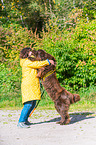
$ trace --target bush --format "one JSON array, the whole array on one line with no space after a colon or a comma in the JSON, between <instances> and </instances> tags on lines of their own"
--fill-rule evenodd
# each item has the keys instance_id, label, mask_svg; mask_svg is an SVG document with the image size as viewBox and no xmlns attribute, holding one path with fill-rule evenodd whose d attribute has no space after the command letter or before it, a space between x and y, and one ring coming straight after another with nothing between
<instances>
[{"instance_id":1,"label":"bush","mask_svg":"<svg viewBox=\"0 0 96 145\"><path fill-rule=\"evenodd\" d=\"M20 88L21 80L21 72L22 72L20 67L19 64L15 64L15 66L8 66L8 64L6 68L4 64L2 64L0 68L0 92L3 92L1 93L0 94L0 107L3 107L10 106L11 103L11 106L20 106L21 102L22 102L21 99L21 88L20 90L21 86ZM4 102L3 104L1 103Z\"/></svg>"},{"instance_id":2,"label":"bush","mask_svg":"<svg viewBox=\"0 0 96 145\"><path fill-rule=\"evenodd\" d=\"M34 44L36 40L35 39L36 36L35 35L32 31L27 29L26 27L24 28L23 28L19 25L15 24L13 27L13 25L9 25L8 28L0 27L0 35L1 33L0 38L1 38L0 41L0 51L2 54L1 62L3 62L5 59L6 63L8 61L17 61L19 57L19 53L22 48L27 47L32 47Z\"/></svg>"},{"instance_id":3,"label":"bush","mask_svg":"<svg viewBox=\"0 0 96 145\"><path fill-rule=\"evenodd\" d=\"M13 1L9 0L2 0L4 1L0 1L0 15L1 13L0 19L0 23L2 26L6 26L6 27L10 24L18 24L24 27L26 26L27 27L30 29L30 28L35 32L36 29L37 31L38 32L42 31L42 30L44 27L49 18L51 13L50 10L51 8L51 12L54 8L54 2L55 4L54 0L44 0L46 1L42 0L17 0Z\"/></svg>"},{"instance_id":4,"label":"bush","mask_svg":"<svg viewBox=\"0 0 96 145\"><path fill-rule=\"evenodd\" d=\"M56 69L57 74L57 78L58 78L60 83L66 87L68 88L71 87L75 90L77 90L82 87L88 87L91 85L96 85L96 79L95 75L96 75L95 71L96 63L96 46L95 41L96 27L96 23L94 20L88 23L84 20L78 22L75 29L74 28L70 28L70 30L63 30L62 32L58 30L57 31L53 30L51 30L43 37L43 41L41 43L37 43L38 46L36 47L37 49L41 48L45 50L56 58L57 62L57 71Z\"/></svg>"},{"instance_id":5,"label":"bush","mask_svg":"<svg viewBox=\"0 0 96 145\"><path fill-rule=\"evenodd\" d=\"M0 21L1 26L0 27L0 64L1 62L0 73L1 78L0 83L0 92L2 92L0 98L1 102L9 100L9 102L6 102L5 105L8 103L14 106L19 104L21 102L20 95L21 72L21 68L19 64L19 54L21 49L25 47L29 47L39 49L43 49L54 56L57 61L57 68L56 66L57 77L62 86L64 86L68 90L72 91L81 89L87 90L91 87L96 85L96 30L96 26L95 17L96 13L94 10L95 6L95 2L93 0L85 2L85 0L79 3L77 0L74 5L72 0L68 4L68 1L64 0L62 4L60 0L60 6L58 0L56 4L54 0L50 0L51 6L47 1L42 4L43 1L28 1L30 0L22 1L23 0L11 2L11 0L4 2L4 7L0 1L0 10L1 14ZM47 31L45 33L44 31L37 36L37 29L33 34L33 31L28 29L29 27L33 26L34 31L37 26L39 30L46 28ZM28 9L29 9L31 14L27 13L27 17L25 16ZM28 28L24 26L24 22L27 23ZM51 13L51 17L49 20L48 18ZM34 17L35 14L38 17ZM48 4L46 7L45 3ZM46 15L45 12L45 7L46 9ZM19 18L22 16L23 19ZM48 22L46 25L46 21ZM23 23L23 28L22 26Z\"/></svg>"}]
</instances>

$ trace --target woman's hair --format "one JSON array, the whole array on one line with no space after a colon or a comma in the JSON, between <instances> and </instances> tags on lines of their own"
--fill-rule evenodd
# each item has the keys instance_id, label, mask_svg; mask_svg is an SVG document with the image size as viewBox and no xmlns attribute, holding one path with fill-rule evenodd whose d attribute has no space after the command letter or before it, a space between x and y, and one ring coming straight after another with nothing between
<instances>
[{"instance_id":1,"label":"woman's hair","mask_svg":"<svg viewBox=\"0 0 96 145\"><path fill-rule=\"evenodd\" d=\"M31 50L31 48L27 47L25 48L23 48L20 52L20 58L25 59L23 58L28 58L29 54L29 53Z\"/></svg>"},{"instance_id":2,"label":"woman's hair","mask_svg":"<svg viewBox=\"0 0 96 145\"><path fill-rule=\"evenodd\" d=\"M20 58L24 59L27 58L32 61L36 61L37 60L38 61L42 59L38 58L37 57L37 51L35 50L30 50L32 49L28 47L27 48L23 48L20 53ZM30 51L32 51L32 53L34 57L30 57L29 54Z\"/></svg>"}]
</instances>

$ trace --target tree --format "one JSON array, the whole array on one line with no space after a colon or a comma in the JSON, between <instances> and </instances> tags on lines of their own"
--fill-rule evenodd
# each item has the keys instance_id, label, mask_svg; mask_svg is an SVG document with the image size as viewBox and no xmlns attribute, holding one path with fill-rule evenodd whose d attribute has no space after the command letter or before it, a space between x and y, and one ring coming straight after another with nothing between
<instances>
[{"instance_id":1,"label":"tree","mask_svg":"<svg viewBox=\"0 0 96 145\"><path fill-rule=\"evenodd\" d=\"M50 16L51 12L52 11L54 6L54 2L53 1L55 0L11 0L13 1L9 0L1 0L0 9L2 17L1 24L4 24L5 22L10 24L11 23L22 24L20 25L26 26L30 29L31 27L33 31L37 30L37 32L42 31L42 29L44 26L46 22Z\"/></svg>"}]
</instances>

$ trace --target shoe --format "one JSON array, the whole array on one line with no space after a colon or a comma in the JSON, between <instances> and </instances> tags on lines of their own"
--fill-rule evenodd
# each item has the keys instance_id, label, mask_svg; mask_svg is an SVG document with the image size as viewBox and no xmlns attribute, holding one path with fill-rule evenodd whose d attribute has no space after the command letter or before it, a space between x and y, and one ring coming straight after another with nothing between
<instances>
[{"instance_id":1,"label":"shoe","mask_svg":"<svg viewBox=\"0 0 96 145\"><path fill-rule=\"evenodd\" d=\"M26 121L25 124L27 125L31 125L34 124L29 122L29 121Z\"/></svg>"},{"instance_id":2,"label":"shoe","mask_svg":"<svg viewBox=\"0 0 96 145\"><path fill-rule=\"evenodd\" d=\"M18 123L17 127L24 128L30 128L30 126L25 124L25 122L18 122Z\"/></svg>"}]
</instances>

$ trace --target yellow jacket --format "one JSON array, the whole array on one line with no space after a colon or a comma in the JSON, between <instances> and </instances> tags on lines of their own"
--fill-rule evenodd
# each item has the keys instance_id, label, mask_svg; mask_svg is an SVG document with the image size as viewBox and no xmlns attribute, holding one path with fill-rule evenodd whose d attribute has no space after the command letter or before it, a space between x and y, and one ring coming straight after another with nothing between
<instances>
[{"instance_id":1,"label":"yellow jacket","mask_svg":"<svg viewBox=\"0 0 96 145\"><path fill-rule=\"evenodd\" d=\"M41 68L42 67L49 65L49 62L47 60L43 61L33 61L33 62L29 60L27 58L25 59L20 59L20 65L22 68L22 81L21 85L22 99L22 103L33 100L39 100L41 99L41 95L40 88L39 78L36 77L37 73L37 69Z\"/></svg>"}]
</instances>

